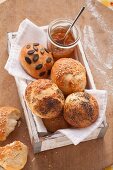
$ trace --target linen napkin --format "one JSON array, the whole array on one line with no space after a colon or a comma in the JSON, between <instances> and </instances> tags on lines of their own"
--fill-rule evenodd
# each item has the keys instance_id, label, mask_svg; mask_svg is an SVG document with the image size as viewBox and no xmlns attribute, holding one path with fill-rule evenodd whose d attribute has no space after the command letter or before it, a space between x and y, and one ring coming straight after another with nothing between
<instances>
[{"instance_id":1,"label":"linen napkin","mask_svg":"<svg viewBox=\"0 0 113 170\"><path fill-rule=\"evenodd\" d=\"M46 47L47 45L47 35L44 30L37 26L29 20L27 19L25 19L20 25L18 30L18 34L15 41L11 44L11 47L9 55L7 62L5 66L5 69L13 76L18 77L23 79L32 80L36 80L33 78L25 72L20 63L19 58L20 53L23 46L28 43L33 42L37 42L41 44Z\"/></svg>"}]
</instances>

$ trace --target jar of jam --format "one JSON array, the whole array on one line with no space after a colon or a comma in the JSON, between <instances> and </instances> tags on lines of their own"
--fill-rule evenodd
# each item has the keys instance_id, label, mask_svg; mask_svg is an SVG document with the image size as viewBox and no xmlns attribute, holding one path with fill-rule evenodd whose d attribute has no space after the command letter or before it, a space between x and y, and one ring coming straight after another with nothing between
<instances>
[{"instance_id":1,"label":"jar of jam","mask_svg":"<svg viewBox=\"0 0 113 170\"><path fill-rule=\"evenodd\" d=\"M54 59L56 60L60 58L68 58L66 57L71 58L69 57L74 58L75 52L75 47L77 44L79 39L79 35L78 30L74 25L71 29L70 32L69 32L64 40L63 39L65 35L65 34L72 23L72 20L66 19L58 19L54 21L49 24L48 31L48 48L53 54Z\"/></svg>"}]
</instances>

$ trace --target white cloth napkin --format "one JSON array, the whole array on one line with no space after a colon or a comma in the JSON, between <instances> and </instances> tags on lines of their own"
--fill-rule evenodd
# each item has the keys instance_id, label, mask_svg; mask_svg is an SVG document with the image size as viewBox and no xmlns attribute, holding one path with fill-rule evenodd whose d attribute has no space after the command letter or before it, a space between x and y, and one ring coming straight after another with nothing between
<instances>
[{"instance_id":1,"label":"white cloth napkin","mask_svg":"<svg viewBox=\"0 0 113 170\"><path fill-rule=\"evenodd\" d=\"M34 78L33 78L25 72L20 63L19 58L20 53L23 46L28 43L33 42L37 42L41 44L46 47L47 45L47 35L42 28L39 27L32 23L30 20L26 19L20 24L18 31L18 34L15 41L11 44L11 48L10 50L9 57L5 66L5 69L13 76L29 80L34 80Z\"/></svg>"},{"instance_id":2,"label":"white cloth napkin","mask_svg":"<svg viewBox=\"0 0 113 170\"><path fill-rule=\"evenodd\" d=\"M19 60L19 54L21 49L26 43L31 42L38 42L44 45L45 47L47 44L47 36L43 29L37 26L27 19L25 19L20 25L18 30L18 34L16 40L11 44L11 48L8 60L5 66L5 68L11 75L29 80L35 80L25 72L21 66ZM99 127L103 120L104 120L107 102L107 92L104 90L87 90L85 91L91 94L97 99L99 106L99 116L96 122L94 123L90 126L86 128L80 129L64 129L58 130L58 131L66 136L76 145L81 142L86 138ZM40 124L40 120L41 119L37 119L37 123L38 121L39 120L39 126ZM39 127L42 128L42 132L43 131L43 127Z\"/></svg>"}]
</instances>

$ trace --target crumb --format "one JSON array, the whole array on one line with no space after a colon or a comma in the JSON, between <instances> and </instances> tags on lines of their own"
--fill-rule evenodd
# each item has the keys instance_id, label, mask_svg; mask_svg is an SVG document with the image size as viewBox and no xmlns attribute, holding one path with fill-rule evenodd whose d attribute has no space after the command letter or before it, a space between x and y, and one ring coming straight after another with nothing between
<instances>
[{"instance_id":1,"label":"crumb","mask_svg":"<svg viewBox=\"0 0 113 170\"><path fill-rule=\"evenodd\" d=\"M21 121L18 121L18 122L17 126L20 127Z\"/></svg>"},{"instance_id":2,"label":"crumb","mask_svg":"<svg viewBox=\"0 0 113 170\"><path fill-rule=\"evenodd\" d=\"M48 156L44 155L45 158Z\"/></svg>"},{"instance_id":3,"label":"crumb","mask_svg":"<svg viewBox=\"0 0 113 170\"><path fill-rule=\"evenodd\" d=\"M29 141L29 138L26 138L27 141Z\"/></svg>"},{"instance_id":4,"label":"crumb","mask_svg":"<svg viewBox=\"0 0 113 170\"><path fill-rule=\"evenodd\" d=\"M49 164L49 169L53 168L51 164Z\"/></svg>"},{"instance_id":5,"label":"crumb","mask_svg":"<svg viewBox=\"0 0 113 170\"><path fill-rule=\"evenodd\" d=\"M29 165L30 169L32 168L31 164Z\"/></svg>"},{"instance_id":6,"label":"crumb","mask_svg":"<svg viewBox=\"0 0 113 170\"><path fill-rule=\"evenodd\" d=\"M32 162L35 161L35 156L32 160Z\"/></svg>"}]
</instances>

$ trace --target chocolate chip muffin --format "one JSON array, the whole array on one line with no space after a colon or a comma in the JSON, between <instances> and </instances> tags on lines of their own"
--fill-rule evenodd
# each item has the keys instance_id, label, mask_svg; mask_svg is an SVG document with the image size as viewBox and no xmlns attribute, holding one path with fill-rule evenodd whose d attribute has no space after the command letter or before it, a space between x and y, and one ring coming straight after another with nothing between
<instances>
[{"instance_id":1,"label":"chocolate chip muffin","mask_svg":"<svg viewBox=\"0 0 113 170\"><path fill-rule=\"evenodd\" d=\"M38 116L42 118L52 118L56 117L61 114L64 106L64 97L62 91L58 88L56 84L54 84L51 80L47 79L39 79L29 84L26 89L25 94L26 101L31 111Z\"/></svg>"},{"instance_id":2,"label":"chocolate chip muffin","mask_svg":"<svg viewBox=\"0 0 113 170\"><path fill-rule=\"evenodd\" d=\"M92 95L85 92L76 92L78 93L73 93L69 95L66 99L64 107L64 117L65 119L68 123L76 128L84 128L90 125L96 121L98 117L99 113L99 108L98 104L96 100Z\"/></svg>"},{"instance_id":3,"label":"chocolate chip muffin","mask_svg":"<svg viewBox=\"0 0 113 170\"><path fill-rule=\"evenodd\" d=\"M53 58L51 52L48 51L48 50L38 43L30 43L26 45L22 48L20 55L20 62L25 71L34 78L38 79L41 78L47 78L50 74L53 63Z\"/></svg>"}]
</instances>

